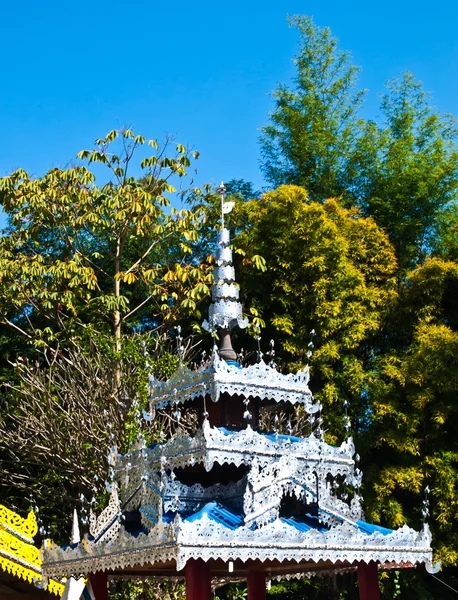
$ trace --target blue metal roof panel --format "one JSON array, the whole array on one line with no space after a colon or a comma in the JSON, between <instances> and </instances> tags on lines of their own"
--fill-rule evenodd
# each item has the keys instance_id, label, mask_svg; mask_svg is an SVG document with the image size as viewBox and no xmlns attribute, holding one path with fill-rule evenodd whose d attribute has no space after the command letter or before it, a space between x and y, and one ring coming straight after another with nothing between
<instances>
[{"instance_id":1,"label":"blue metal roof panel","mask_svg":"<svg viewBox=\"0 0 458 600\"><path fill-rule=\"evenodd\" d=\"M202 509L184 519L185 521L190 522L199 521L205 515L210 519L232 530L235 530L244 525L244 520L243 515L235 514L216 502L209 502ZM323 525L316 516L309 515L305 515L304 519L299 519L294 517L288 518L280 518L281 521L293 527L299 531L305 532L314 529L320 532L326 532L329 528ZM364 533L370 534L377 532L386 535L392 533L392 530L362 521L357 521L357 528Z\"/></svg>"},{"instance_id":2,"label":"blue metal roof panel","mask_svg":"<svg viewBox=\"0 0 458 600\"><path fill-rule=\"evenodd\" d=\"M188 522L192 522L200 520L205 515L212 520L223 525L228 528L234 530L244 525L243 516L234 514L215 502L209 502L201 510L191 515L184 520Z\"/></svg>"},{"instance_id":3,"label":"blue metal roof panel","mask_svg":"<svg viewBox=\"0 0 458 600\"><path fill-rule=\"evenodd\" d=\"M303 438L271 432L269 433L257 431L256 433L262 435L271 441L275 441L279 440L284 441L290 441L291 443L295 443L300 441L305 438ZM230 435L234 433L234 430L229 429L224 427L218 427L219 431L225 435Z\"/></svg>"},{"instance_id":4,"label":"blue metal roof panel","mask_svg":"<svg viewBox=\"0 0 458 600\"><path fill-rule=\"evenodd\" d=\"M328 531L328 529L319 523L317 519L315 523L313 520L308 520L308 522L298 520L295 518L281 518L280 520L285 523L291 526L300 531L305 532L310 531L308 530L314 529L322 533Z\"/></svg>"},{"instance_id":5,"label":"blue metal roof panel","mask_svg":"<svg viewBox=\"0 0 458 600\"><path fill-rule=\"evenodd\" d=\"M381 527L377 525L368 523L364 521L358 520L360 521L357 521L358 528L365 533L371 534L375 532L379 532L383 535L387 535L392 534L393 530L387 528Z\"/></svg>"}]
</instances>

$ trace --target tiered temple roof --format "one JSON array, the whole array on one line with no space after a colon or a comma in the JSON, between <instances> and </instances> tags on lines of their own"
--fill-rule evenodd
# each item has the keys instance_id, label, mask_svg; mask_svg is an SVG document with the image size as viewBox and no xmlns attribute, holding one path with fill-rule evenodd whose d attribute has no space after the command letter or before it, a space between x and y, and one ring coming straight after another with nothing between
<instances>
[{"instance_id":1,"label":"tiered temple roof","mask_svg":"<svg viewBox=\"0 0 458 600\"><path fill-rule=\"evenodd\" d=\"M307 572L337 571L356 568L358 564L376 564L382 569L432 563L431 537L427 523L419 532L407 526L394 530L367 523L362 510L360 491L362 474L355 461L355 449L350 436L339 447L326 444L320 426L302 438L262 430L258 414L260 407L301 406L313 422L322 410L309 389L309 374L307 368L295 374L283 374L263 362L244 367L234 361L229 334L234 325L245 326L234 277L228 229L221 232L210 317L205 327L218 330L221 344L207 363L196 369L181 366L169 381L151 381L151 410L170 409L178 417L183 406L198 412L200 424L196 434L187 434L180 428L170 439L147 447L142 437L123 456L113 449L109 458L114 477L109 505L99 516L91 515L89 532L80 543L61 548L51 544L45 551L45 569L50 576L78 576L103 571L119 574L176 575L198 558L206 563L213 577L246 576L254 564L268 578Z\"/></svg>"}]
</instances>

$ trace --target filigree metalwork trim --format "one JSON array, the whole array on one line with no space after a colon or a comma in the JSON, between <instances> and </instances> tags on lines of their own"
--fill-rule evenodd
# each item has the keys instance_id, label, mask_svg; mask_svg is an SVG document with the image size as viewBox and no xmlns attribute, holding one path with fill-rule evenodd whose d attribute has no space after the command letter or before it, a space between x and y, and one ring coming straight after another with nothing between
<instances>
[{"instance_id":1,"label":"filigree metalwork trim","mask_svg":"<svg viewBox=\"0 0 458 600\"><path fill-rule=\"evenodd\" d=\"M142 534L134 537L121 530L117 540L104 544L97 544L87 538L75 548L48 547L45 552L45 573L50 576L79 576L98 570L112 570L175 559L177 571L181 571L190 558L233 560L292 561L297 563L326 561L348 564L373 561L384 563L390 562L416 564L431 561L431 536L427 526L419 533L405 526L385 536L378 532L367 535L346 522L328 531L322 532L312 529L306 532L300 531L279 519L262 528L254 530L249 527L243 527L233 530L213 521L205 515L198 521L190 522L182 521L178 518L170 525L158 524L148 535Z\"/></svg>"},{"instance_id":2,"label":"filigree metalwork trim","mask_svg":"<svg viewBox=\"0 0 458 600\"><path fill-rule=\"evenodd\" d=\"M28 568L40 568L41 564L40 551L33 544L23 541L14 535L5 530L0 529L0 553L7 556L12 557L23 562Z\"/></svg>"},{"instance_id":3,"label":"filigree metalwork trim","mask_svg":"<svg viewBox=\"0 0 458 600\"><path fill-rule=\"evenodd\" d=\"M111 463L121 483L123 483L122 474L127 470L133 485L138 484L141 476L148 472L153 472L203 463L208 472L216 464L251 465L255 459L259 465L264 466L284 455L292 456L299 461L303 470L305 462L309 468L318 472L324 482L328 473L335 477L341 475L352 479L354 472L354 445L351 437L338 447L331 446L311 435L294 442L287 436L266 435L255 431L248 425L246 429L232 432L211 426L205 421L203 427L193 436L178 433L168 441L150 448L140 446L134 447L126 454L118 455L115 451L111 458Z\"/></svg>"},{"instance_id":4,"label":"filigree metalwork trim","mask_svg":"<svg viewBox=\"0 0 458 600\"><path fill-rule=\"evenodd\" d=\"M53 580L48 581L43 580L41 568L42 564L40 550L34 544L32 537L37 533L38 527L35 513L31 510L25 519L5 506L0 505L0 569L16 577L49 591L58 596L62 595L64 587L61 583Z\"/></svg>"},{"instance_id":5,"label":"filigree metalwork trim","mask_svg":"<svg viewBox=\"0 0 458 600\"><path fill-rule=\"evenodd\" d=\"M308 366L294 374L283 374L262 361L244 368L228 363L219 357L215 349L211 361L195 370L188 369L182 364L172 378L165 382L159 382L153 379L150 383L150 396L152 404L158 408L164 408L169 405L177 405L198 397L209 395L214 402L218 401L222 393L266 400L272 400L276 402L288 402L294 405L298 403L302 404L308 413L314 414L320 411L322 407L318 402L314 402L312 394L308 386L309 380Z\"/></svg>"}]
</instances>

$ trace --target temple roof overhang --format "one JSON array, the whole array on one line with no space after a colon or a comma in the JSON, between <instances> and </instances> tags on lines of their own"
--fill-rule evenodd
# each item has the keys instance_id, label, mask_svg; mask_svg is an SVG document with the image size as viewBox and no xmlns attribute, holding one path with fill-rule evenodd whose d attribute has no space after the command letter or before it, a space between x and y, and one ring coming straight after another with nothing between
<instances>
[{"instance_id":1,"label":"temple roof overhang","mask_svg":"<svg viewBox=\"0 0 458 600\"><path fill-rule=\"evenodd\" d=\"M250 427L237 431L212 427L207 422L195 436L179 433L167 442L148 449L141 440L125 456L112 452L111 463L115 476L109 505L97 518L91 514L90 531L79 544L62 548L48 543L44 553L45 571L50 576L77 576L104 570L120 575L131 574L172 575L181 570L190 558L212 561L212 571L218 576L224 576L228 561L234 562L242 575L250 563L257 561L280 574L285 573L349 568L360 561L377 561L382 568L405 565L430 564L432 560L430 531L427 524L419 533L406 526L394 531L364 522L360 498L357 490L346 500L343 492L339 495L328 477L342 477L350 487L359 487L360 480L353 457L354 447L350 437L339 447L330 446L312 434L306 438L253 431ZM248 466L239 480L207 486L196 483L188 485L176 478L174 472L201 464L202 471L210 472L215 465ZM287 495L304 505L304 512L297 516L285 516L281 503ZM132 530L127 521L134 513L139 529Z\"/></svg>"},{"instance_id":2,"label":"temple roof overhang","mask_svg":"<svg viewBox=\"0 0 458 600\"><path fill-rule=\"evenodd\" d=\"M209 472L215 463L240 465L253 463L254 458L261 467L284 455L309 465L325 465L334 476L349 474L354 466L353 456L355 451L351 436L339 446L332 446L319 439L312 433L307 437L303 438L275 433L256 432L248 425L245 429L233 430L221 427L212 427L205 420L202 427L195 435L179 433L166 442L148 448L140 441L127 454L119 455L114 448L109 460L116 473L128 469L133 475L147 464L149 472L155 469L175 469L181 467L191 466L202 463Z\"/></svg>"},{"instance_id":3,"label":"temple roof overhang","mask_svg":"<svg viewBox=\"0 0 458 600\"><path fill-rule=\"evenodd\" d=\"M375 561L390 568L404 565L430 564L432 560L430 545L431 537L427 524L419 533L406 526L396 530L391 530L361 521L351 523L343 519L338 526L327 527L312 519L279 518L259 529L245 525L242 517L211 501L199 511L183 519L177 515L171 523L165 519L147 533L129 534L121 527L116 537L101 543L86 536L81 543L65 548L49 545L45 551L45 570L48 576L77 576L101 570L107 570L117 574L127 571L137 570L151 573L181 571L190 558L200 558L206 561L222 561L226 566L229 561L235 561L241 570L253 561L260 561L267 568L284 563L288 568L294 563L298 570L320 570L325 565L329 568L349 566L355 563Z\"/></svg>"},{"instance_id":4,"label":"temple roof overhang","mask_svg":"<svg viewBox=\"0 0 458 600\"><path fill-rule=\"evenodd\" d=\"M194 370L186 368L182 363L172 378L162 383L151 377L150 386L151 405L156 408L163 408L185 403L198 397L208 396L216 403L222 394L227 393L231 395L277 402L288 402L293 405L302 404L307 412L314 414L321 410L321 405L313 400L312 394L308 386L309 380L308 366L294 374L282 374L273 367L262 361L247 367L242 367L237 363L229 363L222 359L215 348L211 360Z\"/></svg>"}]
</instances>

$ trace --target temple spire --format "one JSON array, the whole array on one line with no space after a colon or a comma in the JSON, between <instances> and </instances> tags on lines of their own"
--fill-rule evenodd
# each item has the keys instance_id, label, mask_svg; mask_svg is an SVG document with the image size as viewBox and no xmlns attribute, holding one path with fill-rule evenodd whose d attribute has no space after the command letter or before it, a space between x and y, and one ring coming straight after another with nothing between
<instances>
[{"instance_id":1,"label":"temple spire","mask_svg":"<svg viewBox=\"0 0 458 600\"><path fill-rule=\"evenodd\" d=\"M242 317L242 306L239 300L239 289L235 281L235 273L232 260L232 251L230 247L230 232L224 225L224 215L231 212L235 204L234 202L227 202L225 198L226 188L222 182L218 190L221 200L221 229L218 233L218 247L216 253L216 265L214 269L214 282L212 288L212 302L209 309L209 320L202 323L205 330L217 330L219 337L219 353L222 358L229 361L236 361L236 354L232 347L230 332L236 325L243 329L247 327L248 319Z\"/></svg>"},{"instance_id":2,"label":"temple spire","mask_svg":"<svg viewBox=\"0 0 458 600\"><path fill-rule=\"evenodd\" d=\"M230 213L235 206L235 202L227 202L225 199L227 189L222 181L217 191L219 193L221 200L221 229L224 230L224 215Z\"/></svg>"},{"instance_id":3,"label":"temple spire","mask_svg":"<svg viewBox=\"0 0 458 600\"><path fill-rule=\"evenodd\" d=\"M72 530L71 533L70 543L73 544L79 543L81 540L79 526L77 509L75 508L73 512Z\"/></svg>"},{"instance_id":4,"label":"temple spire","mask_svg":"<svg viewBox=\"0 0 458 600\"><path fill-rule=\"evenodd\" d=\"M75 507L73 511L72 534L71 532L70 540L70 544L78 544L81 540L80 529L78 521L78 512Z\"/></svg>"}]
</instances>

